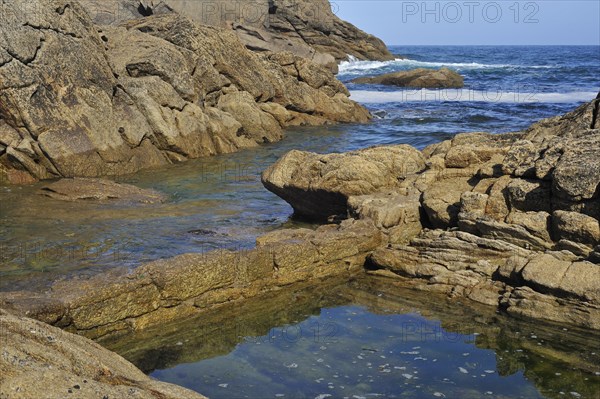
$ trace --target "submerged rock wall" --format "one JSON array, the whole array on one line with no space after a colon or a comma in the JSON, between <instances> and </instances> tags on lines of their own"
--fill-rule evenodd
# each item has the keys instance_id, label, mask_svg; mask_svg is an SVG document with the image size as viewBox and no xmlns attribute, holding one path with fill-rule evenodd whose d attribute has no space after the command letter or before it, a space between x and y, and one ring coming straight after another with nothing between
<instances>
[{"instance_id":1,"label":"submerged rock wall","mask_svg":"<svg viewBox=\"0 0 600 399\"><path fill-rule=\"evenodd\" d=\"M17 0L0 4L0 25L4 28L0 40L0 177L14 183L59 177L91 177L131 173L141 169L199 157L229 152L279 140L284 127L342 122L365 122L371 117L364 108L348 99L348 91L328 70L310 61L287 52L256 54L247 50L232 31L200 25L185 17L174 13L134 20L120 26L96 26L78 2L66 0Z\"/></svg>"},{"instance_id":2,"label":"submerged rock wall","mask_svg":"<svg viewBox=\"0 0 600 399\"><path fill-rule=\"evenodd\" d=\"M96 338L138 330L170 320L185 318L224 304L241 300L297 282L351 276L361 272L367 256L384 242L382 234L370 221L347 220L340 225L327 225L316 230L298 229L276 231L259 238L255 249L235 252L223 250L205 253L188 254L153 262L139 267L130 273L107 273L88 278L58 281L46 292L8 292L0 294L0 307L16 315L31 317L92 338Z\"/></svg>"}]
</instances>

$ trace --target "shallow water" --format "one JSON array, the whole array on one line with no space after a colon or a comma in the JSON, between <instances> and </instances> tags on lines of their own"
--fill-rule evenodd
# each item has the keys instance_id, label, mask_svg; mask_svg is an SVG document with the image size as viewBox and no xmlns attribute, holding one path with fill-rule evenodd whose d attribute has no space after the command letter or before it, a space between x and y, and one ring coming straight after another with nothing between
<instances>
[{"instance_id":1,"label":"shallow water","mask_svg":"<svg viewBox=\"0 0 600 399\"><path fill-rule=\"evenodd\" d=\"M234 305L228 306L184 322L166 326L103 344L120 353L155 378L185 386L213 398L430 398L434 397L447 398L597 398L600 391L600 336L581 331L511 319L486 307L448 301L433 294L415 292L394 286L389 279L368 277L350 282L328 281L322 284L297 285Z\"/></svg>"},{"instance_id":2,"label":"shallow water","mask_svg":"<svg viewBox=\"0 0 600 399\"><path fill-rule=\"evenodd\" d=\"M456 133L472 131L507 132L525 128L535 121L569 111L582 102L591 100L599 89L600 63L600 47L565 47L557 46L509 47L410 46L390 48L396 54L406 56L408 60L385 62L355 62L342 65L339 76L345 83L355 77L418 67L436 67L447 65L465 75L466 88L461 98L453 91L417 92L386 87L348 84L353 96L366 102L366 106L384 117L369 124L295 129L286 132L286 138L281 142L234 154L199 160L118 178L118 180L160 190L170 196L166 204L140 206L88 203L64 203L47 199L35 194L40 185L29 187L0 187L0 290L41 287L49 281L73 273L93 273L113 267L134 267L144 262L188 252L201 252L216 248L244 248L253 245L255 237L267 231L284 226L291 227L299 223L290 219L292 208L262 187L259 176L261 171L290 149L299 149L318 152L341 152L376 145L408 143L419 148L451 137Z\"/></svg>"}]
</instances>

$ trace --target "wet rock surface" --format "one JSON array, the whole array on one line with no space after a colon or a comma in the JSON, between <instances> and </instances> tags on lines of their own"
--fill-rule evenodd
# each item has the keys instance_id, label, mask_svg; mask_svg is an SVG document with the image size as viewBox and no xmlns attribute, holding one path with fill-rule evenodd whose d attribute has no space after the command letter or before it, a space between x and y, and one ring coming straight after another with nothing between
<instances>
[{"instance_id":1,"label":"wet rock surface","mask_svg":"<svg viewBox=\"0 0 600 399\"><path fill-rule=\"evenodd\" d=\"M204 253L188 254L149 263L129 272L116 270L91 277L74 278L56 282L45 293L21 292L7 292L0 294L0 307L8 310L17 315L26 315L92 338L97 338L140 330L156 324L187 317L226 303L233 303L295 282L337 277L347 277L361 273L367 255L384 242L383 234L369 220L357 221L349 219L338 225L325 225L314 231L307 229L278 230L258 238L256 249L235 251L220 250Z\"/></svg>"},{"instance_id":2,"label":"wet rock surface","mask_svg":"<svg viewBox=\"0 0 600 399\"><path fill-rule=\"evenodd\" d=\"M436 70L421 68L412 70L397 72L370 77L363 77L352 80L353 83L364 84L378 84L401 87L420 88L462 88L464 85L464 79L460 74L447 68L443 68Z\"/></svg>"}]
</instances>

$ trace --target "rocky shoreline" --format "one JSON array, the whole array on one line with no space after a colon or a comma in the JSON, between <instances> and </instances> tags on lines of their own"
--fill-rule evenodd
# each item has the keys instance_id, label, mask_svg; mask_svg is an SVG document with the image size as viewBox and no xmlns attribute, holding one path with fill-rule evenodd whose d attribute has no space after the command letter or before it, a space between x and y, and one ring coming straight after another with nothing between
<instances>
[{"instance_id":1,"label":"rocky shoreline","mask_svg":"<svg viewBox=\"0 0 600 399\"><path fill-rule=\"evenodd\" d=\"M339 220L350 217L338 224L326 224L316 230L302 229L279 230L258 238L256 249L245 251L220 251L180 256L143 265L132 272L113 272L93 277L55 282L47 293L9 292L0 294L1 306L16 315L32 317L93 338L122 334L191 315L225 303L238 301L297 282L337 276L350 276L366 272L399 279L412 288L440 292L453 297L460 296L504 310L509 313L600 330L600 282L597 189L600 178L597 157L593 156L600 136L595 126L600 98L564 116L541 121L524 132L494 135L479 133L458 135L452 140L436 144L420 152L407 146L373 148L354 153L330 155L303 154L294 150L264 173L265 185L283 196L302 215ZM309 213L319 208L326 213ZM319 207L328 200L331 207Z\"/></svg>"},{"instance_id":2,"label":"rocky shoreline","mask_svg":"<svg viewBox=\"0 0 600 399\"><path fill-rule=\"evenodd\" d=\"M151 380L124 359L89 340L110 343L114 347L155 329L226 310L303 287L371 277L389 295L405 290L423 291L473 307L479 306L530 322L541 320L596 333L600 330L600 96L568 114L539 122L524 131L504 134L466 133L420 150L404 145L370 148L343 154L318 154L291 150L261 175L264 186L291 204L297 217L323 223L320 227L277 230L257 238L255 249L187 254L148 263L131 270L120 270L56 281L45 291L0 292L0 319L3 347L1 396L26 398L43 394L64 396L66 392L91 397L100 393L117 397L202 398L197 393ZM18 0L0 4L0 23L5 34L0 36L0 180L18 184L62 177L77 177L48 184L41 192L48 197L70 201L93 199L144 203L163 202L161 193L90 178L119 175L195 158L231 152L282 139L284 127L370 121L367 109L349 99L348 89L334 77L337 62L346 58L392 60L383 42L336 18L327 0L296 3L279 0L255 2L263 19L247 20L239 9L231 19L206 12L207 1L119 0L104 3L93 0ZM322 18L305 18L306 10L319 14Z\"/></svg>"},{"instance_id":3,"label":"rocky shoreline","mask_svg":"<svg viewBox=\"0 0 600 399\"><path fill-rule=\"evenodd\" d=\"M232 30L199 24L181 14L171 12L122 22L119 26L95 25L87 11L99 1L86 2L87 10L76 1L54 0L50 2L19 0L1 5L0 24L7 33L0 40L0 179L16 184L60 177L93 177L128 174L143 169L210 155L221 154L280 140L284 127L345 122L367 122L370 118L368 111L349 99L348 91L327 68L290 52L252 51L247 49Z\"/></svg>"}]
</instances>

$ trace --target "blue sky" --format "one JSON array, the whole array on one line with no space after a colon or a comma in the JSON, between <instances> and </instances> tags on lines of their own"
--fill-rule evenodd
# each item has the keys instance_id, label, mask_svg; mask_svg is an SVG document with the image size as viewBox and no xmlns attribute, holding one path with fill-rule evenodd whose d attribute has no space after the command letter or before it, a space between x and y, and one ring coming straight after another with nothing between
<instances>
[{"instance_id":1,"label":"blue sky","mask_svg":"<svg viewBox=\"0 0 600 399\"><path fill-rule=\"evenodd\" d=\"M447 1L361 0L331 0L334 10L339 17L356 25L360 28L381 38L389 45L480 44L498 45L505 44L591 44L600 45L600 0L577 1L561 0L521 1L512 0L504 1L473 1L469 0Z\"/></svg>"}]
</instances>

